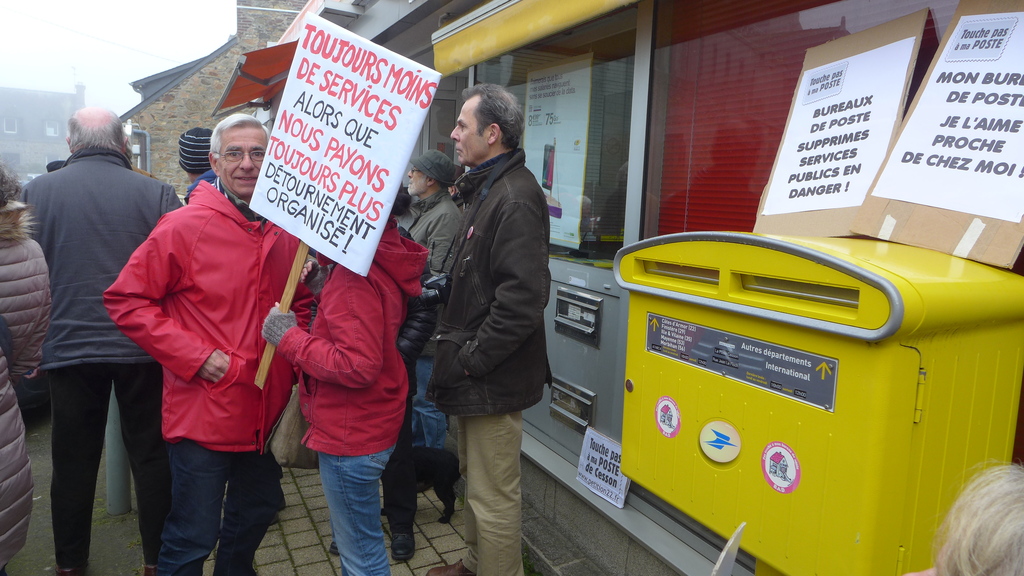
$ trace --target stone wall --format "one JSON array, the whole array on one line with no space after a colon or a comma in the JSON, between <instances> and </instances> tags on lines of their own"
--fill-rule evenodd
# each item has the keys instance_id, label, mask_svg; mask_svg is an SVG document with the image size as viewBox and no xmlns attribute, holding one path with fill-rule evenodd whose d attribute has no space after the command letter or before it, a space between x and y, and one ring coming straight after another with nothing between
<instances>
[{"instance_id":1,"label":"stone wall","mask_svg":"<svg viewBox=\"0 0 1024 576\"><path fill-rule=\"evenodd\" d=\"M133 116L132 120L136 128L150 134L151 171L154 176L173 185L179 195L183 195L189 183L187 175L178 164L178 137L190 128L199 126L213 129L217 122L213 119L214 109L224 92L240 55L253 50L264 48L279 39L305 4L305 0L237 0L237 43L229 50L164 94L156 101ZM136 137L136 144L146 146L141 137Z\"/></svg>"}]
</instances>

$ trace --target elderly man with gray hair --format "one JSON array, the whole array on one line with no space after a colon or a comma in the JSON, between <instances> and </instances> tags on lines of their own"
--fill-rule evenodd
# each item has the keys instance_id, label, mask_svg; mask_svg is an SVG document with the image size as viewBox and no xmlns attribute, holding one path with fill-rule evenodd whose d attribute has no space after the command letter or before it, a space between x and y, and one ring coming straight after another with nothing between
<instances>
[{"instance_id":1,"label":"elderly man with gray hair","mask_svg":"<svg viewBox=\"0 0 1024 576\"><path fill-rule=\"evenodd\" d=\"M49 268L52 297L51 324L43 347L41 369L48 373L51 387L53 477L51 487L53 533L58 575L82 575L88 562L97 473L102 452L110 394L115 394L122 424L122 433L136 487L145 575L155 574L162 525L170 506L170 480L167 456L159 430L161 399L159 391L161 368L153 358L118 330L103 307L102 295L162 216L182 206L170 185L134 172L127 154L127 140L117 114L101 108L82 108L69 119L67 140L71 154L61 169L35 178L24 187L23 200L34 206L38 224L35 236L42 248Z\"/></svg>"},{"instance_id":2,"label":"elderly man with gray hair","mask_svg":"<svg viewBox=\"0 0 1024 576\"><path fill-rule=\"evenodd\" d=\"M218 179L213 183L200 181L187 206L164 217L133 255L105 295L105 305L116 325L163 366L162 430L170 460L172 483L172 507L165 523L159 563L160 575L201 576L206 558L217 548L214 575L254 575L253 557L284 498L280 484L282 472L273 455L265 449L268 436L285 408L297 375L285 359L275 356L262 389L254 383L265 343L259 332L265 313L281 299L300 241L248 207L267 151L268 132L255 117L237 113L221 121L213 130L209 159ZM293 305L300 327L308 325L312 294L300 284Z\"/></svg>"}]
</instances>

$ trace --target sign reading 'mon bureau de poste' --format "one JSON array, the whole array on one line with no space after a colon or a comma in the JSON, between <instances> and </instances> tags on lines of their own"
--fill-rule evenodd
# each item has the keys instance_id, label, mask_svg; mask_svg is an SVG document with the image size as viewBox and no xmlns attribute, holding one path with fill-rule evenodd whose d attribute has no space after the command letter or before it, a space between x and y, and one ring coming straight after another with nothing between
<instances>
[{"instance_id":1,"label":"sign reading 'mon bureau de poste'","mask_svg":"<svg viewBox=\"0 0 1024 576\"><path fill-rule=\"evenodd\" d=\"M669 358L830 411L834 409L838 360L831 358L682 321L674 318L648 313L646 351Z\"/></svg>"}]
</instances>

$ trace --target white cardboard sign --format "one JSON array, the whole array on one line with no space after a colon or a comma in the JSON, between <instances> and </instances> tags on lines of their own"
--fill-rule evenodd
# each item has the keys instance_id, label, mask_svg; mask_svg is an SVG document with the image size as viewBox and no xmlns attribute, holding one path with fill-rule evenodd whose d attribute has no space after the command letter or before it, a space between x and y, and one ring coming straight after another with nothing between
<instances>
[{"instance_id":1,"label":"white cardboard sign","mask_svg":"<svg viewBox=\"0 0 1024 576\"><path fill-rule=\"evenodd\" d=\"M309 14L304 21L260 177L251 202L252 209L293 234L320 253L360 275L367 274L418 135L434 97L441 74L379 46L317 16Z\"/></svg>"},{"instance_id":2,"label":"white cardboard sign","mask_svg":"<svg viewBox=\"0 0 1024 576\"><path fill-rule=\"evenodd\" d=\"M901 113L907 70L914 52L915 38L911 37L835 62L804 72L800 80L800 86L778 155L761 214L769 215L860 206L885 158L892 130Z\"/></svg>"},{"instance_id":3,"label":"white cardboard sign","mask_svg":"<svg viewBox=\"0 0 1024 576\"><path fill-rule=\"evenodd\" d=\"M578 465L577 480L589 488L593 492L619 508L623 508L625 497L628 491L630 482L629 478L623 475L621 469L621 445L589 426L585 435Z\"/></svg>"},{"instance_id":4,"label":"white cardboard sign","mask_svg":"<svg viewBox=\"0 0 1024 576\"><path fill-rule=\"evenodd\" d=\"M1024 97L1024 77L1021 66L1024 61L1024 13L970 15L962 17L926 81L915 109L907 120L894 148L872 192L876 196L1019 223L1024 214Z\"/></svg>"}]
</instances>

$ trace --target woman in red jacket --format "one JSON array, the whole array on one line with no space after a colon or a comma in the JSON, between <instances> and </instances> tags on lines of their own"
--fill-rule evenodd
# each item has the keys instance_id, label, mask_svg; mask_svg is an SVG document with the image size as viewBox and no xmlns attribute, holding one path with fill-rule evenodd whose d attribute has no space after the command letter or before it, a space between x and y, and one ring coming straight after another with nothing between
<instances>
[{"instance_id":1,"label":"woman in red jacket","mask_svg":"<svg viewBox=\"0 0 1024 576\"><path fill-rule=\"evenodd\" d=\"M411 240L401 238L393 217L385 228L366 278L323 260L328 273L318 299L318 311L309 333L297 328L293 314L272 310L263 326L264 339L278 345L277 352L306 373L299 387L303 414L311 424L303 443L319 453L320 473L344 572L350 576L390 576L380 519L379 479L396 442L404 414L408 383L407 371L395 343L405 315L408 298L420 294L420 279L428 251Z\"/></svg>"}]
</instances>

